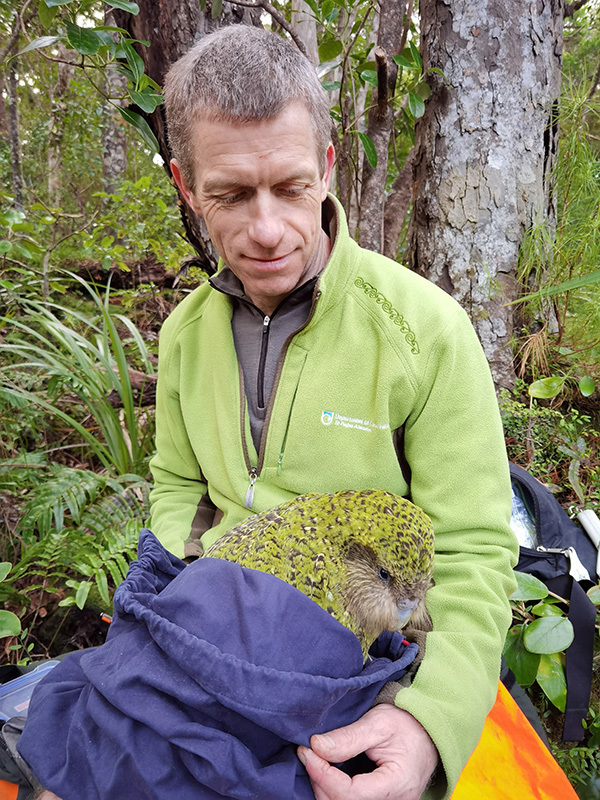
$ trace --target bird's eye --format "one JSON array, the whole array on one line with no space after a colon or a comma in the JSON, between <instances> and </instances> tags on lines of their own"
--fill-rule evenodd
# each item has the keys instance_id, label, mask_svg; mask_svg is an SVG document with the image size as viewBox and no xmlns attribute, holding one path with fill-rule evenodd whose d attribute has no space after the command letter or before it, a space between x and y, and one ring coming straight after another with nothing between
<instances>
[{"instance_id":1,"label":"bird's eye","mask_svg":"<svg viewBox=\"0 0 600 800\"><path fill-rule=\"evenodd\" d=\"M386 583L390 581L390 573L384 568L383 567L379 567L378 571L378 575L380 579Z\"/></svg>"}]
</instances>

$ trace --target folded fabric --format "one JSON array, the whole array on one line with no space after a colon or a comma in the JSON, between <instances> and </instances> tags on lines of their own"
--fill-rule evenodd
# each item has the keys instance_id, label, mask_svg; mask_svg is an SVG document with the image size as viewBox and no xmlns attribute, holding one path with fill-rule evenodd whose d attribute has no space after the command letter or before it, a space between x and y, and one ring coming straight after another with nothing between
<instances>
[{"instance_id":1,"label":"folded fabric","mask_svg":"<svg viewBox=\"0 0 600 800\"><path fill-rule=\"evenodd\" d=\"M36 687L18 749L42 784L64 800L172 800L207 798L313 799L308 776L296 756L296 745L309 743L309 736L350 723L366 712L385 683L402 677L418 651L397 633L382 635L373 649L374 658L364 667L359 639L310 599L278 578L217 559L202 558L188 566L167 552L149 530L141 532L138 557L114 595L115 612L106 643L99 649L74 653L61 662Z\"/></svg>"}]
</instances>

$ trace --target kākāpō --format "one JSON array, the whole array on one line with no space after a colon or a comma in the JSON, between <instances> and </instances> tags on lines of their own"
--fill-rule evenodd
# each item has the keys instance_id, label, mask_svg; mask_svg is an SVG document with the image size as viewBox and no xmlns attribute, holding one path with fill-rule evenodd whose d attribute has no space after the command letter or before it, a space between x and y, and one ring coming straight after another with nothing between
<instances>
[{"instance_id":1,"label":"k\u0101k\u0101p\u014d","mask_svg":"<svg viewBox=\"0 0 600 800\"><path fill-rule=\"evenodd\" d=\"M244 520L224 534L206 550L204 556L231 560L245 567L269 573L296 587L358 636L366 660L370 645L383 630L401 630L410 622L410 627L423 632L431 629L431 622L425 606L425 594L431 583L434 547L434 537L431 521L423 511L408 500L383 490L348 490L329 494L309 493Z\"/></svg>"}]
</instances>

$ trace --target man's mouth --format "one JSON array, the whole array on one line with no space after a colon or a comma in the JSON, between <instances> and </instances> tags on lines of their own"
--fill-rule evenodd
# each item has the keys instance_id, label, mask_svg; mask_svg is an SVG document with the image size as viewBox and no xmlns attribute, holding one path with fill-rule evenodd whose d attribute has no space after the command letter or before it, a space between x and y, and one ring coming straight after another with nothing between
<instances>
[{"instance_id":1,"label":"man's mouth","mask_svg":"<svg viewBox=\"0 0 600 800\"><path fill-rule=\"evenodd\" d=\"M246 258L250 261L259 269L274 269L281 268L287 265L290 254L286 254L277 257L265 258L260 258L249 256Z\"/></svg>"}]
</instances>

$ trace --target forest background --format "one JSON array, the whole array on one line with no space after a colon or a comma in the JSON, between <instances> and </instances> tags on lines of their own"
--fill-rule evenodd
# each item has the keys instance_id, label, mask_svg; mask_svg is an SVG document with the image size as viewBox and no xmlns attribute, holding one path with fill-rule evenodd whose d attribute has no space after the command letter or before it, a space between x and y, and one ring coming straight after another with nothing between
<instances>
[{"instance_id":1,"label":"forest background","mask_svg":"<svg viewBox=\"0 0 600 800\"><path fill-rule=\"evenodd\" d=\"M177 195L170 178L160 85L167 67L199 37L223 24L263 24L292 39L314 63L330 97L337 158L334 186L360 245L382 252L438 283L468 310L489 361L498 391L509 457L549 485L569 513L600 504L600 116L600 2L549 0L420 0L235 0L157 0L139 5L129 0L0 0L0 521L0 643L3 661L22 664L103 642L113 589L123 579L147 515L158 331L169 310L216 268L216 257L201 222ZM596 635L594 682L585 741L574 747L559 742L565 700L564 653L571 637L565 606L536 586L528 601L513 598L514 624L507 645L508 661L535 701L557 756L581 798L600 798L600 637ZM543 636L528 635L550 616L557 623ZM591 589L590 597L599 606L600 593Z\"/></svg>"}]
</instances>

